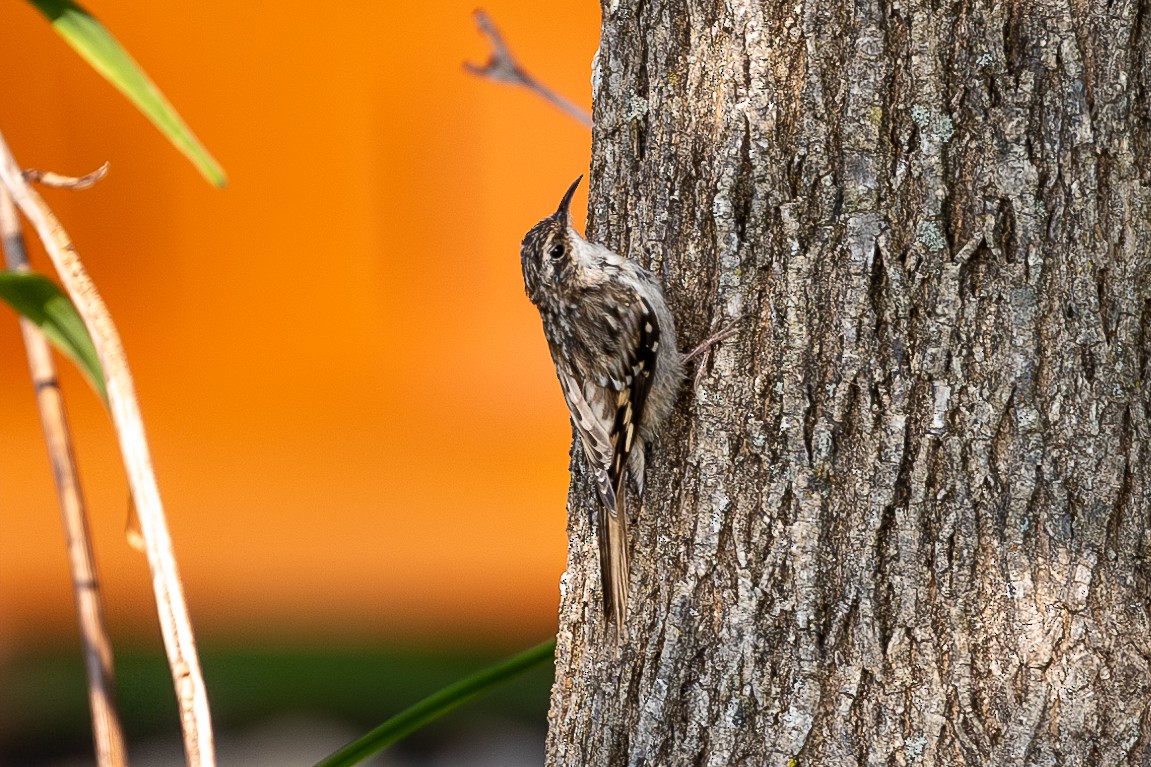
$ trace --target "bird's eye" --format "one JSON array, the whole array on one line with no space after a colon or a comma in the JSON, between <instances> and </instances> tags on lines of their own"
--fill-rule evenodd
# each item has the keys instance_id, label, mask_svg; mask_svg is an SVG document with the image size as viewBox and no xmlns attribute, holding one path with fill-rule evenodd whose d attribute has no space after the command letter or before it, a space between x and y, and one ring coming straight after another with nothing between
<instances>
[{"instance_id":1,"label":"bird's eye","mask_svg":"<svg viewBox=\"0 0 1151 767\"><path fill-rule=\"evenodd\" d=\"M561 258L564 254L566 249L564 243L557 243L550 248L548 252L549 256L553 259Z\"/></svg>"}]
</instances>

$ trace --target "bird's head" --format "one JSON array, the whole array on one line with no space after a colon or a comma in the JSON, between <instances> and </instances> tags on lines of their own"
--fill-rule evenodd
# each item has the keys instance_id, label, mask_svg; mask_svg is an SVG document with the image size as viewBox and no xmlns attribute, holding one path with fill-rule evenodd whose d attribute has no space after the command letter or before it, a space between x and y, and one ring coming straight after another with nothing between
<instances>
[{"instance_id":1,"label":"bird's head","mask_svg":"<svg viewBox=\"0 0 1151 767\"><path fill-rule=\"evenodd\" d=\"M539 307L551 296L563 295L565 284L570 283L578 266L578 251L584 240L570 225L570 204L575 191L582 179L582 175L573 182L564 195L556 212L536 224L523 239L521 246L521 259L526 294Z\"/></svg>"}]
</instances>

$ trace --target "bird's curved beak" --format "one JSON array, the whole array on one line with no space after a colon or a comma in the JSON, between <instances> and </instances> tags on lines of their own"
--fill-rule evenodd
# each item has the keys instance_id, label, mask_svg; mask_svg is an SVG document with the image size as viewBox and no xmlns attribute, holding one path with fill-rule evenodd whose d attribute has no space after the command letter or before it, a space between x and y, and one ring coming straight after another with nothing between
<instances>
[{"instance_id":1,"label":"bird's curved beak","mask_svg":"<svg viewBox=\"0 0 1151 767\"><path fill-rule=\"evenodd\" d=\"M582 173L570 186L564 195L556 212L555 217L566 225L570 225L570 204L575 191L583 177Z\"/></svg>"}]
</instances>

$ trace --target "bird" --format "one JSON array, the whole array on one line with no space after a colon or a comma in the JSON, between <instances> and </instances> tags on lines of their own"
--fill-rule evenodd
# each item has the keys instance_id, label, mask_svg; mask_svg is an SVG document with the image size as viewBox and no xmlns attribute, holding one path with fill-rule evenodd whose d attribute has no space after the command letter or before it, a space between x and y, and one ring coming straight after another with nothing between
<instances>
[{"instance_id":1,"label":"bird","mask_svg":"<svg viewBox=\"0 0 1151 767\"><path fill-rule=\"evenodd\" d=\"M651 271L599 244L587 241L571 226L570 203L583 175L570 184L556 211L533 226L521 242L521 262L526 293L539 312L552 361L598 497L598 541L605 619L615 621L617 642L623 639L628 600L629 558L627 495L629 481L638 504L642 499L647 450L671 414L684 378L684 360L679 353L674 319L660 282Z\"/></svg>"}]
</instances>

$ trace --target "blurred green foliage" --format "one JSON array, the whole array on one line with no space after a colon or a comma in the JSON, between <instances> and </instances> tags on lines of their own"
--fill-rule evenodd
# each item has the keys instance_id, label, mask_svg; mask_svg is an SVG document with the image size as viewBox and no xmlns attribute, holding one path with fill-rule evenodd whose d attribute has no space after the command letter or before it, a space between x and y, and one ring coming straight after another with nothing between
<instances>
[{"instance_id":1,"label":"blurred green foliage","mask_svg":"<svg viewBox=\"0 0 1151 767\"><path fill-rule=\"evenodd\" d=\"M424 697L508 656L509 649L477 648L440 649L344 647L209 647L200 648L206 682L211 694L214 724L219 733L241 730L286 713L306 713L346 722L354 729L366 731ZM0 711L0 764L30 764L92 752L83 662L76 647L65 646L27 651L6 657L0 669L0 685L4 690L4 704ZM177 712L169 673L161 651L117 649L117 693L127 737L131 742L171 733ZM544 728L554 668L547 662L488 692L478 705L465 705L411 736L403 747L414 748L443 738L444 733L480 720L507 719Z\"/></svg>"}]
</instances>

